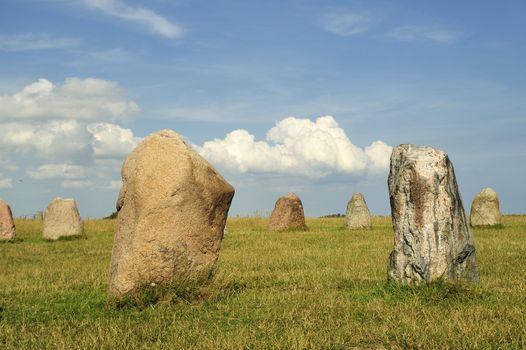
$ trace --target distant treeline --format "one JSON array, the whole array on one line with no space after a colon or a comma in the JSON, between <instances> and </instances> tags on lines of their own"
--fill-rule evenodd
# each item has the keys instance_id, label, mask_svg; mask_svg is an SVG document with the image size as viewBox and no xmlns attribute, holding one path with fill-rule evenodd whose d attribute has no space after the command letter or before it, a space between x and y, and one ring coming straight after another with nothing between
<instances>
[{"instance_id":1,"label":"distant treeline","mask_svg":"<svg viewBox=\"0 0 526 350\"><path fill-rule=\"evenodd\" d=\"M339 217L343 217L346 215L339 213L335 214L331 214L322 216L319 217L322 218L330 218Z\"/></svg>"}]
</instances>

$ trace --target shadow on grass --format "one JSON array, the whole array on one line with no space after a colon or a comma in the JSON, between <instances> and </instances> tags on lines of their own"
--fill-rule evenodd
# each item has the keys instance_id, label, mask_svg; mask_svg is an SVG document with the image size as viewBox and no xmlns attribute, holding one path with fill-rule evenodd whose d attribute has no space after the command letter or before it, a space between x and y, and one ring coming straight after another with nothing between
<instances>
[{"instance_id":1,"label":"shadow on grass","mask_svg":"<svg viewBox=\"0 0 526 350\"><path fill-rule=\"evenodd\" d=\"M62 236L57 239L48 239L44 238L43 240L46 242L51 243L55 242L68 241L87 240L87 235L74 235L70 236Z\"/></svg>"},{"instance_id":2,"label":"shadow on grass","mask_svg":"<svg viewBox=\"0 0 526 350\"><path fill-rule=\"evenodd\" d=\"M387 282L375 285L372 289L362 283L352 283L352 281L341 281L337 288L349 292L354 299L364 301L368 301L381 299L393 303L401 303L418 301L421 304L427 305L465 303L486 303L490 301L490 295L478 285L464 283L462 282L447 282L443 280L438 280L433 282L414 285L407 285L391 282Z\"/></svg>"},{"instance_id":3,"label":"shadow on grass","mask_svg":"<svg viewBox=\"0 0 526 350\"><path fill-rule=\"evenodd\" d=\"M177 283L173 283L168 286L159 285L155 283L145 285L139 288L134 292L126 295L119 299L111 298L108 302L108 306L119 309L130 308L135 308L141 310L151 305L159 303L171 303L169 304L202 302L203 301L215 303L235 296L248 287L244 283L233 281L228 281L213 279L205 282L199 281L188 281Z\"/></svg>"},{"instance_id":4,"label":"shadow on grass","mask_svg":"<svg viewBox=\"0 0 526 350\"><path fill-rule=\"evenodd\" d=\"M502 230L506 228L503 224L499 224L495 225L478 225L471 228L475 229L490 230Z\"/></svg>"},{"instance_id":5,"label":"shadow on grass","mask_svg":"<svg viewBox=\"0 0 526 350\"><path fill-rule=\"evenodd\" d=\"M0 240L0 244L13 244L20 243L24 242L24 239L20 237L15 237L15 238L7 240Z\"/></svg>"}]
</instances>

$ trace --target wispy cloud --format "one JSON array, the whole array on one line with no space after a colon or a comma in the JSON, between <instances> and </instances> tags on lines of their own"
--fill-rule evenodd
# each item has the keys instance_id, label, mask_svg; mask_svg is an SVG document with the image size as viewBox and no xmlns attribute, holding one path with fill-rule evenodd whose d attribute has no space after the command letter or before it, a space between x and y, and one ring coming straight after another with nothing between
<instances>
[{"instance_id":1,"label":"wispy cloud","mask_svg":"<svg viewBox=\"0 0 526 350\"><path fill-rule=\"evenodd\" d=\"M79 40L74 38L60 37L55 37L49 34L17 34L15 35L0 35L0 51L29 51L36 50L61 49L71 47L78 44Z\"/></svg>"},{"instance_id":2,"label":"wispy cloud","mask_svg":"<svg viewBox=\"0 0 526 350\"><path fill-rule=\"evenodd\" d=\"M84 0L85 4L91 7L99 10L110 16L142 24L150 29L154 33L170 38L177 38L182 36L185 30L179 25L174 23L152 11L151 10L136 6L130 6L119 0Z\"/></svg>"},{"instance_id":3,"label":"wispy cloud","mask_svg":"<svg viewBox=\"0 0 526 350\"><path fill-rule=\"evenodd\" d=\"M335 34L345 36L352 36L364 32L372 25L373 21L372 16L365 12L347 12L343 13L333 13L326 15L322 18L322 25L324 29Z\"/></svg>"},{"instance_id":4,"label":"wispy cloud","mask_svg":"<svg viewBox=\"0 0 526 350\"><path fill-rule=\"evenodd\" d=\"M410 26L402 26L395 28L388 33L389 37L402 41L409 42L407 41L425 40L429 40L438 43L446 44L450 44L458 40L459 36L458 32L447 30L437 26L420 26L412 25Z\"/></svg>"},{"instance_id":5,"label":"wispy cloud","mask_svg":"<svg viewBox=\"0 0 526 350\"><path fill-rule=\"evenodd\" d=\"M10 178L6 178L4 179L0 179L0 189L5 189L12 188L12 179Z\"/></svg>"}]
</instances>

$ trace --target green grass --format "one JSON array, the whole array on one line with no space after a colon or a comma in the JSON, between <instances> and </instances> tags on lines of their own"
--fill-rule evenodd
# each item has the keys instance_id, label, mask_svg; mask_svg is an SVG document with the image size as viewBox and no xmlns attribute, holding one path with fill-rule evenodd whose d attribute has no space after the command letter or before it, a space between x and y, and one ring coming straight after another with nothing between
<instances>
[{"instance_id":1,"label":"green grass","mask_svg":"<svg viewBox=\"0 0 526 350\"><path fill-rule=\"evenodd\" d=\"M211 282L202 288L178 291L171 302L161 302L141 307L116 307L107 301L106 293L114 225L112 220L86 221L85 228L87 239L46 242L41 238L39 221L17 220L18 239L14 242L0 244L0 349L186 349L307 349L392 348L459 349L463 348L506 349L526 348L526 216L505 216L502 228L474 228L481 283L475 286L440 282L410 287L386 283L387 256L392 248L392 231L389 218L373 218L374 230L348 232L343 226L343 218L307 219L309 230L304 232L268 233L264 218L234 218L229 220L216 273Z\"/></svg>"}]
</instances>

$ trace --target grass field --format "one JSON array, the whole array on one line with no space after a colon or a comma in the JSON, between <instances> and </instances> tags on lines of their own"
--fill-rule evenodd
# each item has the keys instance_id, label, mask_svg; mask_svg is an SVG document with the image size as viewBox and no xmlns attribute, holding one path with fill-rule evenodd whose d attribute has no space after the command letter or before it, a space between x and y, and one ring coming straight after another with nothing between
<instances>
[{"instance_id":1,"label":"grass field","mask_svg":"<svg viewBox=\"0 0 526 350\"><path fill-rule=\"evenodd\" d=\"M389 348L459 349L463 348L504 349L526 348L526 216L505 216L502 229L474 229L481 280L478 286L438 283L416 287L404 287L386 283L386 261L392 246L392 231L389 218L373 218L374 230L351 232L343 228L343 219L308 219L309 232L270 233L265 230L266 220L259 218L231 218L228 223L228 233L224 239L219 264L213 280L198 293L183 295L173 302L161 302L141 308L131 307L117 308L107 303L106 292L114 225L112 220L86 221L87 239L46 242L41 238L39 221L17 220L18 239L15 243L0 243L0 349L155 349L340 349L357 348L378 349Z\"/></svg>"}]
</instances>

